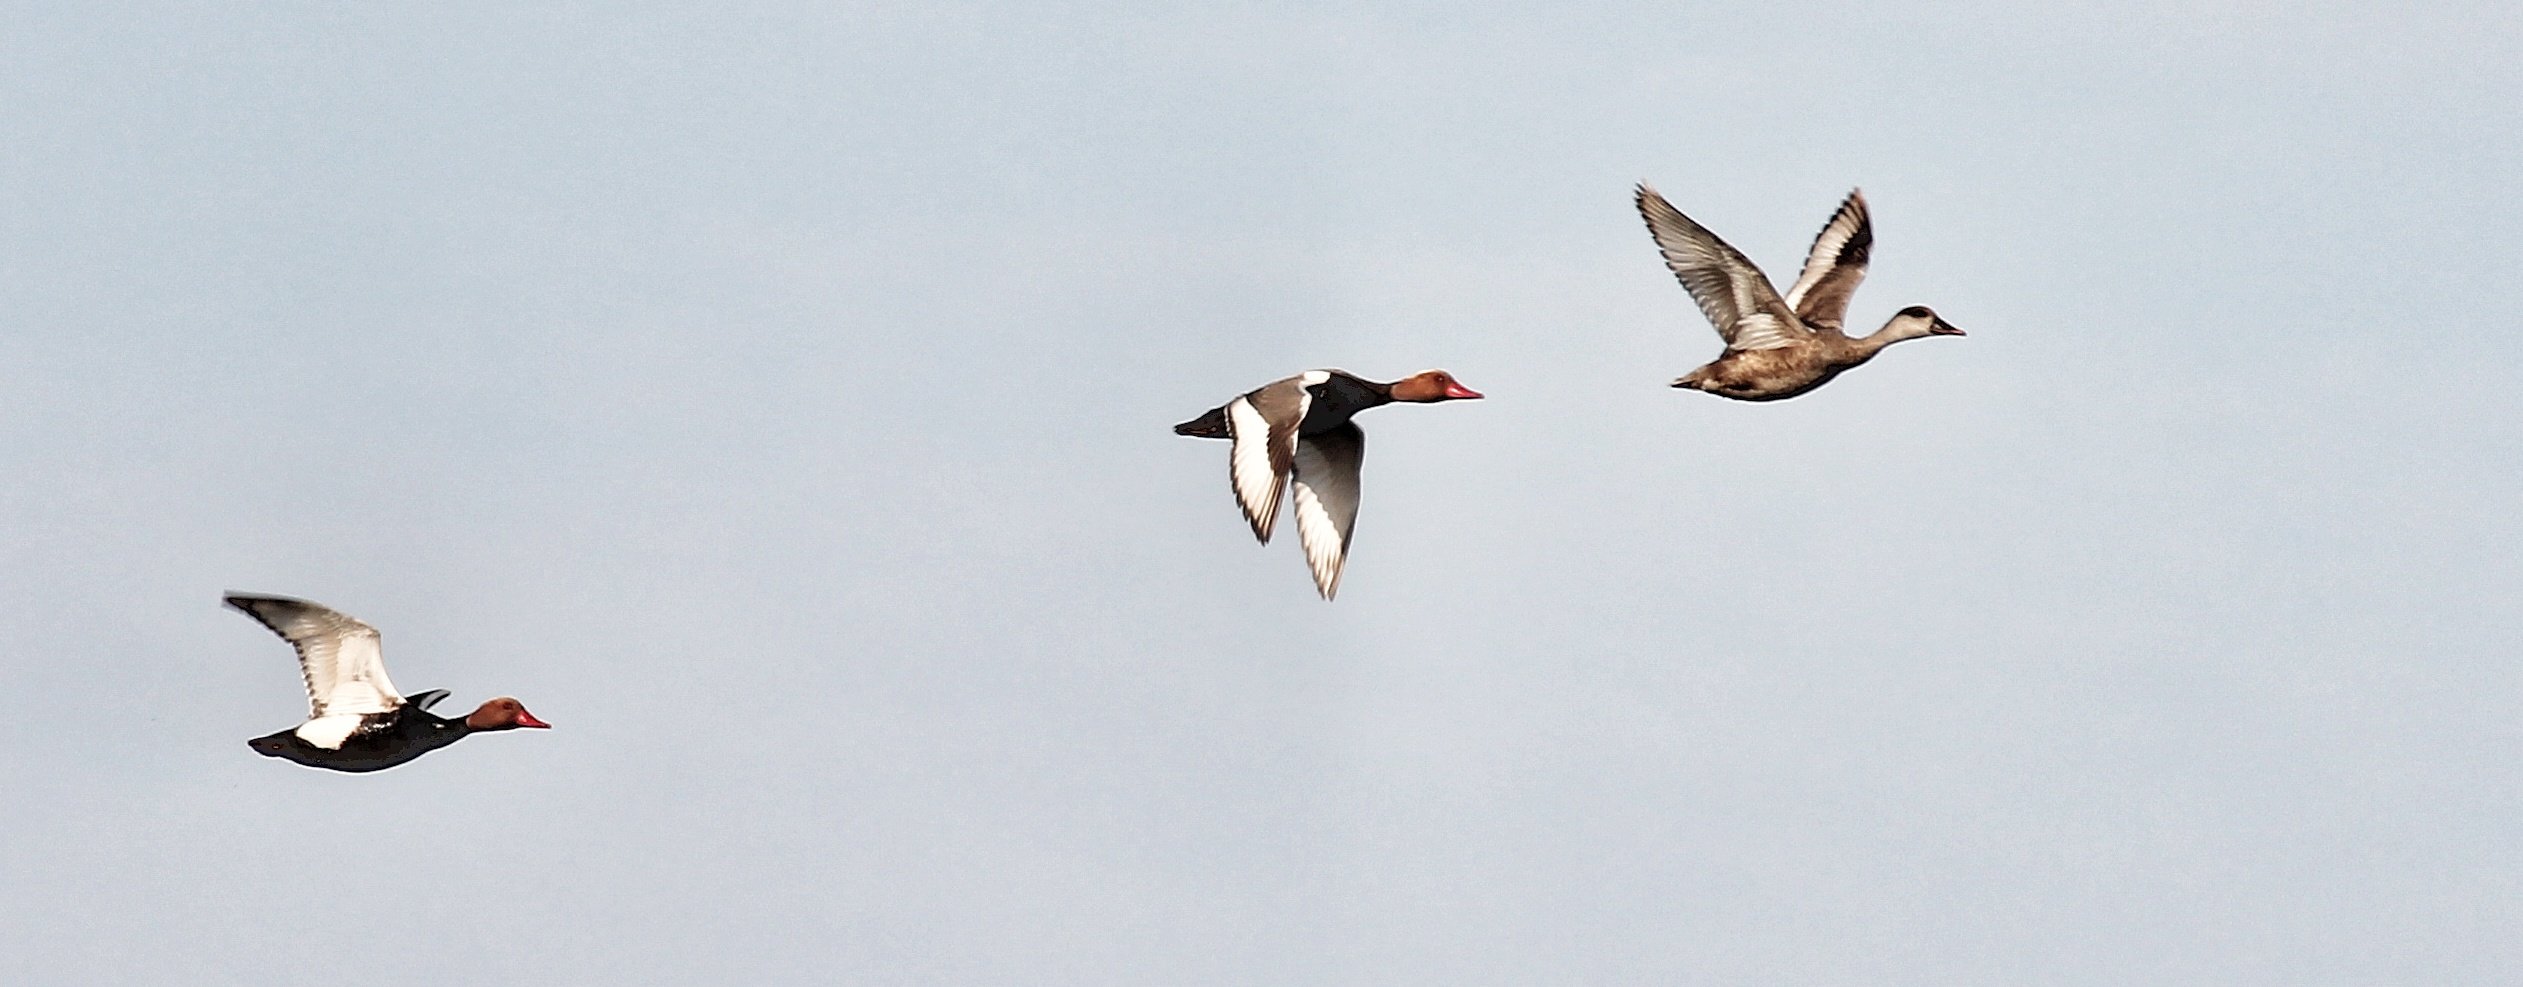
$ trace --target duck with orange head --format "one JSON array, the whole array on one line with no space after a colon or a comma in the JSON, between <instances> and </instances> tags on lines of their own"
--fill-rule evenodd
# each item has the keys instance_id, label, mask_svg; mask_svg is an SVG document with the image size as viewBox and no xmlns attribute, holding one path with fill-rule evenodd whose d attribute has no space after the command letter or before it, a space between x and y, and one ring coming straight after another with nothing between
<instances>
[{"instance_id":1,"label":"duck with orange head","mask_svg":"<svg viewBox=\"0 0 2523 987\"><path fill-rule=\"evenodd\" d=\"M1349 549L1358 506L1365 436L1351 419L1357 412L1396 402L1425 404L1484 397L1442 370L1431 370L1388 383L1372 381L1338 370L1315 370L1264 385L1173 429L1181 436L1231 439L1229 483L1255 537L1265 545L1271 537L1284 492L1294 491L1291 507L1319 594L1327 601L1335 597Z\"/></svg>"},{"instance_id":2,"label":"duck with orange head","mask_svg":"<svg viewBox=\"0 0 2523 987\"><path fill-rule=\"evenodd\" d=\"M274 631L296 649L310 704L310 717L301 725L252 740L248 745L258 753L314 768L357 773L393 768L477 733L550 727L512 697L493 698L461 718L443 718L427 710L448 695L447 690L430 690L407 697L395 690L383 667L380 632L368 624L316 603L285 597L229 593L224 602Z\"/></svg>"}]
</instances>

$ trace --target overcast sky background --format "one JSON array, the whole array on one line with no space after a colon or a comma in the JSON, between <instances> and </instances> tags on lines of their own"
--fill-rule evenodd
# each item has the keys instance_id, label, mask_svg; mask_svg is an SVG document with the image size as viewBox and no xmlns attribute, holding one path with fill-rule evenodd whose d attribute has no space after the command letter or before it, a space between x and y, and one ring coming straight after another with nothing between
<instances>
[{"instance_id":1,"label":"overcast sky background","mask_svg":"<svg viewBox=\"0 0 2523 987\"><path fill-rule=\"evenodd\" d=\"M2523 545L2515 239L2523 226L2523 17L2512 4L1653 4L1530 11L1453 5L236 4L14 5L0 37L0 635L0 979L13 983L1541 984L2495 984L2523 966ZM1925 302L1972 335L1907 344L1806 398L1751 406L1665 386L1719 348L1628 204L1643 179L1784 279L1849 186L1868 191L1880 239L1852 323ZM1316 600L1294 542L1255 547L1225 488L1225 447L1167 430L1248 387L1315 366L1386 378L1443 366L1490 400L1374 411L1358 542L1337 604ZM229 589L299 594L376 623L398 685L520 697L556 730L482 737L379 776L332 775L253 756L244 743L305 714L287 646L217 601Z\"/></svg>"}]
</instances>

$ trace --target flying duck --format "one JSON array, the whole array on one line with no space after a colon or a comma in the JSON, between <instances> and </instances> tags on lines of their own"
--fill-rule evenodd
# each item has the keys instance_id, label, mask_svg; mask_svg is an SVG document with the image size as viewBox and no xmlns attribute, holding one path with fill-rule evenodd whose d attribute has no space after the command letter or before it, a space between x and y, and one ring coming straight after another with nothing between
<instances>
[{"instance_id":1,"label":"flying duck","mask_svg":"<svg viewBox=\"0 0 2523 987\"><path fill-rule=\"evenodd\" d=\"M1744 401L1779 401L1809 392L1896 342L1928 336L1965 334L1922 305L1901 309L1878 331L1859 339L1845 336L1841 325L1852 294L1864 277L1873 237L1863 194L1853 189L1815 239L1800 277L1783 299L1760 270L1740 252L1674 208L1649 185L1637 186L1635 201L1666 262L1727 345L1719 358L1679 378L1671 385Z\"/></svg>"},{"instance_id":2,"label":"flying duck","mask_svg":"<svg viewBox=\"0 0 2523 987\"><path fill-rule=\"evenodd\" d=\"M302 725L249 741L253 751L310 767L347 772L368 772L398 766L474 733L520 728L549 728L513 698L494 698L461 719L444 719L426 710L449 694L446 690L430 690L407 698L398 693L384 670L379 631L364 622L312 602L284 597L228 594L223 601L277 633L296 649L311 706L310 716Z\"/></svg>"},{"instance_id":3,"label":"flying duck","mask_svg":"<svg viewBox=\"0 0 2523 987\"><path fill-rule=\"evenodd\" d=\"M1292 510L1319 594L1328 601L1336 595L1359 504L1359 475L1364 453L1365 433L1350 420L1357 412L1395 402L1431 403L1483 397L1437 369L1389 383L1372 382L1339 370L1315 370L1267 384L1174 428L1177 435L1232 439L1229 477L1232 489L1256 538L1265 545L1271 536L1283 490L1294 487Z\"/></svg>"}]
</instances>

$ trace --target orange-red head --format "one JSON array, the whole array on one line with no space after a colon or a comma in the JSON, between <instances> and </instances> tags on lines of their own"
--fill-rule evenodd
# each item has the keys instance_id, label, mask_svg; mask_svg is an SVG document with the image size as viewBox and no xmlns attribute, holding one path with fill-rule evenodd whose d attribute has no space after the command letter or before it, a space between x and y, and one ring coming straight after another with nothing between
<instances>
[{"instance_id":1,"label":"orange-red head","mask_svg":"<svg viewBox=\"0 0 2523 987\"><path fill-rule=\"evenodd\" d=\"M515 698L501 697L487 701L464 719L467 727L475 731L505 730L519 728L549 728L550 724L536 718Z\"/></svg>"},{"instance_id":2,"label":"orange-red head","mask_svg":"<svg viewBox=\"0 0 2523 987\"><path fill-rule=\"evenodd\" d=\"M1444 370L1431 370L1397 381L1392 386L1391 393L1394 401L1428 403L1460 399L1477 399L1484 396L1465 387Z\"/></svg>"}]
</instances>

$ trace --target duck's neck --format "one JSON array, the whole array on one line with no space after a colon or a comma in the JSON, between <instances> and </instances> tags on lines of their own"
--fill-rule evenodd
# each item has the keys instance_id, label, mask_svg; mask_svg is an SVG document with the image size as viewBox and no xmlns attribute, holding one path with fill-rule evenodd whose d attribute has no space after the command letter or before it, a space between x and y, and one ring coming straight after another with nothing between
<instances>
[{"instance_id":1,"label":"duck's neck","mask_svg":"<svg viewBox=\"0 0 2523 987\"><path fill-rule=\"evenodd\" d=\"M1393 384L1376 382L1342 373L1334 373L1326 380L1316 401L1316 410L1308 415L1310 421L1320 414L1326 422L1345 421L1356 412L1394 402Z\"/></svg>"},{"instance_id":2,"label":"duck's neck","mask_svg":"<svg viewBox=\"0 0 2523 987\"><path fill-rule=\"evenodd\" d=\"M1913 320L1897 316L1882 327L1869 335L1850 340L1850 348L1859 361L1872 357L1890 344L1920 338L1930 334L1928 326L1922 320Z\"/></svg>"}]
</instances>

